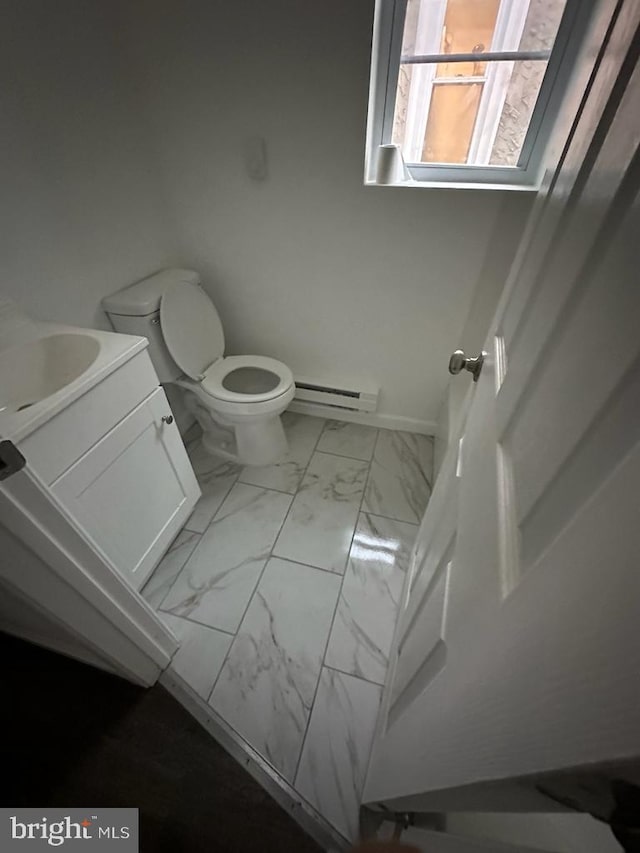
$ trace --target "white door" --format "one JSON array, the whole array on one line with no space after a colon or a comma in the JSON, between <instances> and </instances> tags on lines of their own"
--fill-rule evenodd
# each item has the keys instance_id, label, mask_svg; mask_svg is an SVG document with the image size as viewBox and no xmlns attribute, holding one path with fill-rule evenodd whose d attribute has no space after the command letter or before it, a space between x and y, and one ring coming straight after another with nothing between
<instances>
[{"instance_id":1,"label":"white door","mask_svg":"<svg viewBox=\"0 0 640 853\"><path fill-rule=\"evenodd\" d=\"M640 757L640 564L640 263L640 69L624 59L640 19L638 4L625 3L600 59L592 51L588 93L536 205L485 347L487 355L478 382L471 387L463 440L450 448L418 536L403 614L399 624L363 801L405 809L447 809L446 792L555 770ZM564 110L570 127L582 92L573 85L574 111Z\"/></svg>"},{"instance_id":2,"label":"white door","mask_svg":"<svg viewBox=\"0 0 640 853\"><path fill-rule=\"evenodd\" d=\"M199 488L173 418L167 423L162 418L171 414L163 389L159 388L123 420L52 485L52 490L105 554L137 590L141 587L188 517L200 494Z\"/></svg>"}]
</instances>

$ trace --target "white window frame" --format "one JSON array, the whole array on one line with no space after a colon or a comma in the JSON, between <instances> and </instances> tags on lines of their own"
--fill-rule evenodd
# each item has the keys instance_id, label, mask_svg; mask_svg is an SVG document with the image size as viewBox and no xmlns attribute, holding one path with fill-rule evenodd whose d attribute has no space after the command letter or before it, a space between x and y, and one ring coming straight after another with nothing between
<instances>
[{"instance_id":1,"label":"white window frame","mask_svg":"<svg viewBox=\"0 0 640 853\"><path fill-rule=\"evenodd\" d=\"M485 89L471 140L470 153L475 158L485 161L486 165L425 164L417 162L424 138L436 68L436 63L414 64L407 114L404 149L417 157L406 157L411 186L442 186L537 190L541 177L541 165L545 148L591 12L596 4L568 0L524 142L518 164L513 167L498 167L488 165L506 93L503 81L509 79L513 68L513 61L488 62ZM374 185L378 146L391 142L407 0L376 0L372 53L365 165L365 183ZM509 52L517 50L528 11L526 5L501 3L490 51ZM421 37L421 29L418 23L418 41L415 48L415 54L432 56L439 53L441 27L434 28ZM436 0L438 12L443 22L447 0ZM411 102L427 103L422 110L411 109Z\"/></svg>"}]
</instances>

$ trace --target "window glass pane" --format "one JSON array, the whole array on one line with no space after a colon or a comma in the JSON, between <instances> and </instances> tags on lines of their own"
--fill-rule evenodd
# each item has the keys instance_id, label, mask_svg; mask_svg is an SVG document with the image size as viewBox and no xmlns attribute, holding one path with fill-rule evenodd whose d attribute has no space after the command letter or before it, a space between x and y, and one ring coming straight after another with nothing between
<instances>
[{"instance_id":1,"label":"window glass pane","mask_svg":"<svg viewBox=\"0 0 640 853\"><path fill-rule=\"evenodd\" d=\"M433 87L422 155L422 162L437 163L452 163L463 164L467 162L474 127L483 86L481 83L466 83L462 84L440 84Z\"/></svg>"},{"instance_id":2,"label":"window glass pane","mask_svg":"<svg viewBox=\"0 0 640 853\"><path fill-rule=\"evenodd\" d=\"M547 65L547 58L524 58L516 61L445 61L429 63L400 63L391 141L401 145L406 162L477 165L517 166ZM402 47L402 57L475 53L479 58L486 52L551 51L567 0L408 0Z\"/></svg>"},{"instance_id":3,"label":"window glass pane","mask_svg":"<svg viewBox=\"0 0 640 853\"><path fill-rule=\"evenodd\" d=\"M480 55L491 48L498 9L500 4L499 0L450 0L446 4L446 9L442 29L440 44L437 52L444 54L471 53ZM486 64L479 62L465 62L463 63L443 63L438 66L437 76L483 76Z\"/></svg>"}]
</instances>

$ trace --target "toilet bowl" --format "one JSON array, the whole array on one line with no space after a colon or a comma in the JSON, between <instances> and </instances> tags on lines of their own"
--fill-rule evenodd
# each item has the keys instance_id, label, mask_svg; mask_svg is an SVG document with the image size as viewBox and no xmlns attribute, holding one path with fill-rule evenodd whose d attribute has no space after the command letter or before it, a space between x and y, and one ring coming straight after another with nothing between
<instances>
[{"instance_id":1,"label":"toilet bowl","mask_svg":"<svg viewBox=\"0 0 640 853\"><path fill-rule=\"evenodd\" d=\"M267 465L276 462L287 452L287 442L280 416L294 397L295 387L292 372L283 362L257 355L225 356L224 332L215 306L200 286L197 274L183 270L164 270L108 298L103 302L116 330L146 335L150 340L149 353L163 383L171 383L182 390L186 407L197 419L203 430L202 446L210 453L245 465Z\"/></svg>"},{"instance_id":2,"label":"toilet bowl","mask_svg":"<svg viewBox=\"0 0 640 853\"><path fill-rule=\"evenodd\" d=\"M205 371L201 382L186 377L178 378L174 383L185 392L185 403L203 428L202 444L210 453L248 465L271 465L287 452L287 442L280 417L293 398L295 388L290 370L282 363L273 359L257 356L231 356L214 363L215 370ZM282 389L275 397L262 389L266 385L272 385L273 390ZM241 386L237 391L229 389Z\"/></svg>"}]
</instances>

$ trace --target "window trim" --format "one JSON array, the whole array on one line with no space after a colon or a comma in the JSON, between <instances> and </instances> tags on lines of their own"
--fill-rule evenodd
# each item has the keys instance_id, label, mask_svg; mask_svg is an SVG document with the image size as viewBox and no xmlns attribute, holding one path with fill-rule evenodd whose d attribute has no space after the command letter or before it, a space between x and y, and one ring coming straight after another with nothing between
<instances>
[{"instance_id":1,"label":"window trim","mask_svg":"<svg viewBox=\"0 0 640 853\"><path fill-rule=\"evenodd\" d=\"M429 164L406 162L411 181L401 185L467 187L536 190L540 184L544 152L551 132L594 5L576 0L568 0L565 9L539 94L525 138L518 165L514 167L499 167L484 165ZM365 162L365 184L376 185L375 174L378 146L391 141L407 0L376 0L374 22ZM488 86L499 62L492 61L487 69ZM433 69L432 75L424 74L427 85L432 86L428 76L434 76L436 65L431 63L420 66ZM445 14L446 0L441 0L441 15ZM433 43L437 47L438 32L434 30ZM421 50L421 54L434 55L434 50ZM425 128L429 109L423 111ZM419 128L411 131L414 135L420 133ZM477 120L472 145L476 139Z\"/></svg>"}]
</instances>

